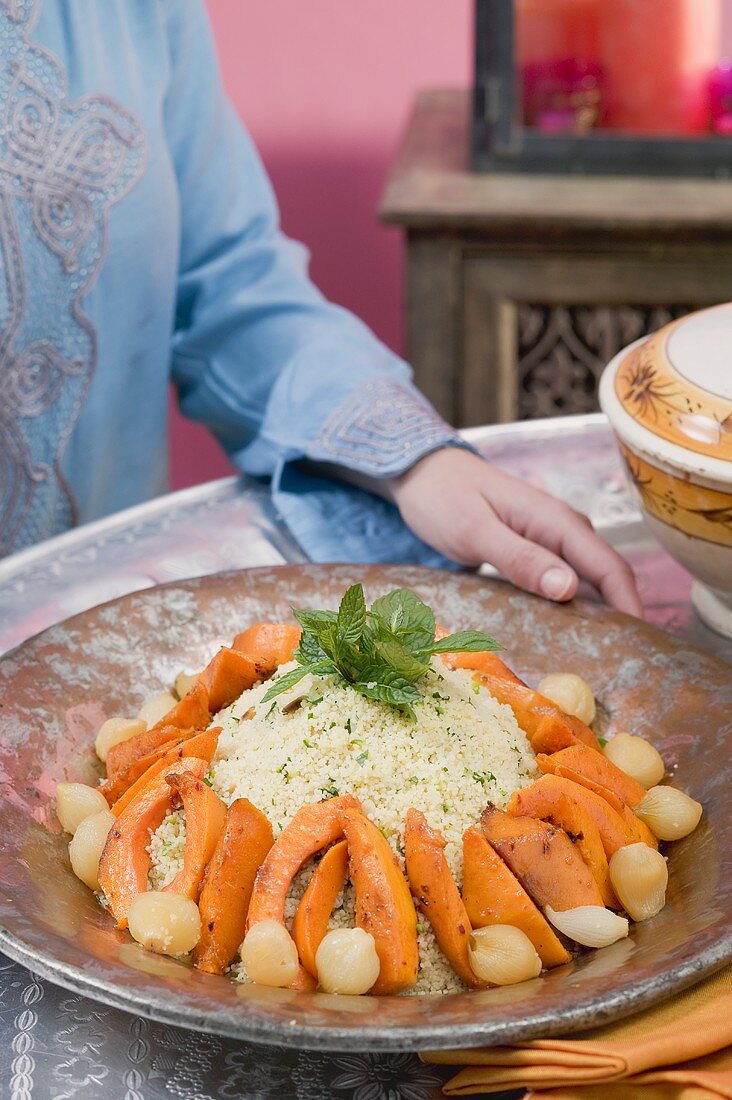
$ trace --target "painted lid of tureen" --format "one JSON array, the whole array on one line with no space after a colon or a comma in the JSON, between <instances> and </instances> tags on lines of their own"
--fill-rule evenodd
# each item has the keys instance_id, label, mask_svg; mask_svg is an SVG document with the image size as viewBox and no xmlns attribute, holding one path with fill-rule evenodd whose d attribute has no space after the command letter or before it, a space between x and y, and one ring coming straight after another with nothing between
<instances>
[{"instance_id":1,"label":"painted lid of tureen","mask_svg":"<svg viewBox=\"0 0 732 1100\"><path fill-rule=\"evenodd\" d=\"M710 457L732 459L732 303L695 313L671 323L628 352L618 368L615 378L615 391L624 409L652 433L674 443Z\"/></svg>"},{"instance_id":2,"label":"painted lid of tureen","mask_svg":"<svg viewBox=\"0 0 732 1100\"><path fill-rule=\"evenodd\" d=\"M601 404L619 435L677 466L728 480L732 477L732 420L732 302L688 315L667 325L649 337L637 342L617 355L603 375L600 391Z\"/></svg>"}]
</instances>

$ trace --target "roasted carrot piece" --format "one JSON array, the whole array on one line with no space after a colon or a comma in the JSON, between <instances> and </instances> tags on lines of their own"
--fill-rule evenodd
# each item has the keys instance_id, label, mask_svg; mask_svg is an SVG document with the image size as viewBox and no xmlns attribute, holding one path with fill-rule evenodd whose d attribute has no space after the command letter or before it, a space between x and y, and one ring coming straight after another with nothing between
<instances>
[{"instance_id":1,"label":"roasted carrot piece","mask_svg":"<svg viewBox=\"0 0 732 1100\"><path fill-rule=\"evenodd\" d=\"M108 778L113 778L140 757L148 754L173 737L170 733L171 728L186 729L206 729L210 720L207 691L203 684L197 683L170 711L163 719L150 729L142 732L112 747L109 751L106 762Z\"/></svg>"},{"instance_id":2,"label":"roasted carrot piece","mask_svg":"<svg viewBox=\"0 0 732 1100\"><path fill-rule=\"evenodd\" d=\"M627 827L634 835L635 841L643 843L658 851L659 842L648 826L641 819L636 816L630 808L626 806L624 809L624 817Z\"/></svg>"},{"instance_id":3,"label":"roasted carrot piece","mask_svg":"<svg viewBox=\"0 0 732 1100\"><path fill-rule=\"evenodd\" d=\"M186 730L172 725L159 727L136 735L130 740L141 739L138 746L133 751L121 752L124 742L114 746L109 750L106 763L107 773L106 783L110 785L125 776L138 759L150 758L159 748L166 751L185 736L195 731Z\"/></svg>"},{"instance_id":4,"label":"roasted carrot piece","mask_svg":"<svg viewBox=\"0 0 732 1100\"><path fill-rule=\"evenodd\" d=\"M490 651L475 652L447 653L440 654L441 659L450 669L470 670L495 676L525 686L522 682L496 654Z\"/></svg>"},{"instance_id":5,"label":"roasted carrot piece","mask_svg":"<svg viewBox=\"0 0 732 1100\"><path fill-rule=\"evenodd\" d=\"M568 780L603 798L624 821L626 828L632 839L628 843L636 841L645 843L654 848L658 848L658 842L652 832L614 792L603 785L573 769L555 762L550 771L547 765L554 757L546 757L541 754L536 757L539 766L548 773Z\"/></svg>"},{"instance_id":6,"label":"roasted carrot piece","mask_svg":"<svg viewBox=\"0 0 732 1100\"><path fill-rule=\"evenodd\" d=\"M222 647L209 663L200 675L197 682L203 685L208 693L208 706L211 714L215 714L232 703L246 690L252 687L259 678L254 663L251 658L230 648Z\"/></svg>"},{"instance_id":7,"label":"roasted carrot piece","mask_svg":"<svg viewBox=\"0 0 732 1100\"><path fill-rule=\"evenodd\" d=\"M301 965L298 970L296 976L287 988L303 992L313 992L317 990L318 983L316 979Z\"/></svg>"},{"instance_id":8,"label":"roasted carrot piece","mask_svg":"<svg viewBox=\"0 0 732 1100\"><path fill-rule=\"evenodd\" d=\"M586 905L603 906L603 901L592 874L564 831L537 818L513 817L489 803L481 817L481 828L488 841L508 865L528 893L541 908L549 905L558 912Z\"/></svg>"},{"instance_id":9,"label":"roasted carrot piece","mask_svg":"<svg viewBox=\"0 0 732 1100\"><path fill-rule=\"evenodd\" d=\"M422 813L411 807L407 814L404 838L406 870L410 888L419 908L431 925L439 946L455 972L465 984L475 988L482 988L487 984L477 978L470 965L468 951L469 937L472 929L468 915L444 854L445 840L439 832L431 827Z\"/></svg>"},{"instance_id":10,"label":"roasted carrot piece","mask_svg":"<svg viewBox=\"0 0 732 1100\"><path fill-rule=\"evenodd\" d=\"M597 825L582 804L563 795L557 801L553 809L543 819L564 830L576 847L593 876L603 899L604 905L611 908L619 908L618 900L610 880L608 861Z\"/></svg>"},{"instance_id":11,"label":"roasted carrot piece","mask_svg":"<svg viewBox=\"0 0 732 1100\"><path fill-rule=\"evenodd\" d=\"M487 672L475 673L475 679L484 686L497 701L509 705L513 711L518 724L532 742L542 720L550 717L558 724L557 728L565 727L568 736L572 735L577 739L599 750L599 744L592 730L577 718L566 714L552 701L520 682Z\"/></svg>"},{"instance_id":12,"label":"roasted carrot piece","mask_svg":"<svg viewBox=\"0 0 732 1100\"><path fill-rule=\"evenodd\" d=\"M249 657L254 663L259 680L270 678L280 665L290 661L300 641L301 631L298 626L285 623L260 623L251 626L236 636L232 644L233 649Z\"/></svg>"},{"instance_id":13,"label":"roasted carrot piece","mask_svg":"<svg viewBox=\"0 0 732 1100\"><path fill-rule=\"evenodd\" d=\"M182 801L186 822L186 837L182 870L163 888L167 892L182 894L197 901L205 868L212 856L225 823L227 809L225 804L203 780L187 771L171 769L166 774L165 780Z\"/></svg>"},{"instance_id":14,"label":"roasted carrot piece","mask_svg":"<svg viewBox=\"0 0 732 1100\"><path fill-rule=\"evenodd\" d=\"M328 849L317 866L299 903L292 925L291 932L303 966L313 977L317 979L316 952L326 933L336 899L348 879L348 845L346 841L340 841Z\"/></svg>"},{"instance_id":15,"label":"roasted carrot piece","mask_svg":"<svg viewBox=\"0 0 732 1100\"><path fill-rule=\"evenodd\" d=\"M247 919L247 928L262 920L271 919L284 924L285 901L293 878L304 862L319 851L340 840L343 834L340 813L343 808L360 808L360 803L355 796L348 794L302 807L294 816L279 836L259 869L255 878ZM300 965L297 974L289 988L304 990L313 989L314 978Z\"/></svg>"},{"instance_id":16,"label":"roasted carrot piece","mask_svg":"<svg viewBox=\"0 0 732 1100\"><path fill-rule=\"evenodd\" d=\"M611 791L625 804L633 808L645 797L646 789L601 753L597 753L585 745L575 744L551 755L551 762L566 767ZM544 769L540 763L541 770L552 770L551 766Z\"/></svg>"},{"instance_id":17,"label":"roasted carrot piece","mask_svg":"<svg viewBox=\"0 0 732 1100\"><path fill-rule=\"evenodd\" d=\"M125 769L116 773L113 777L106 780L98 787L111 807L142 776L156 763L165 757L187 740L193 737L196 731L192 730L177 730L177 735L170 740L165 742L144 756L134 761Z\"/></svg>"},{"instance_id":18,"label":"roasted carrot piece","mask_svg":"<svg viewBox=\"0 0 732 1100\"><path fill-rule=\"evenodd\" d=\"M370 991L375 994L394 994L412 987L416 982L419 960L415 910L408 885L391 848L381 832L359 809L341 809L338 817L349 848L351 878L356 890L356 924L373 936L381 966L379 976Z\"/></svg>"},{"instance_id":19,"label":"roasted carrot piece","mask_svg":"<svg viewBox=\"0 0 732 1100\"><path fill-rule=\"evenodd\" d=\"M635 842L636 836L625 820L603 797L563 776L546 774L531 785L514 792L507 807L509 813L516 816L546 817L554 811L559 799L564 796L583 807L597 826L608 859L622 846Z\"/></svg>"},{"instance_id":20,"label":"roasted carrot piece","mask_svg":"<svg viewBox=\"0 0 732 1100\"><path fill-rule=\"evenodd\" d=\"M193 952L194 965L199 969L214 974L221 974L233 959L245 935L247 914L256 873L274 843L272 829L267 817L246 798L240 798L232 803L227 813L225 825L204 875L199 901L202 929L201 937Z\"/></svg>"},{"instance_id":21,"label":"roasted carrot piece","mask_svg":"<svg viewBox=\"0 0 732 1100\"><path fill-rule=\"evenodd\" d=\"M247 927L266 919L274 920L284 923L285 902L289 888L295 875L305 861L322 849L328 847L343 837L343 831L340 816L342 810L347 808L360 809L360 803L354 795L347 794L303 807L296 813L277 839L257 872L249 908Z\"/></svg>"},{"instance_id":22,"label":"roasted carrot piece","mask_svg":"<svg viewBox=\"0 0 732 1100\"><path fill-rule=\"evenodd\" d=\"M184 728L191 727L200 729L210 722L210 711L208 699L208 693L204 685L197 682L190 690L165 717L160 724L172 724Z\"/></svg>"},{"instance_id":23,"label":"roasted carrot piece","mask_svg":"<svg viewBox=\"0 0 732 1100\"><path fill-rule=\"evenodd\" d=\"M463 835L463 881L462 896L467 914L473 928L499 924L511 925L523 931L532 942L545 967L550 968L570 962L571 957L547 921L512 872L478 829L471 826Z\"/></svg>"},{"instance_id":24,"label":"roasted carrot piece","mask_svg":"<svg viewBox=\"0 0 732 1100\"><path fill-rule=\"evenodd\" d=\"M216 727L197 733L191 731L192 735L181 741L163 746L160 753L143 774L125 790L110 808L117 817L146 785L173 764L188 757L194 757L205 760L209 765L214 756L221 728Z\"/></svg>"},{"instance_id":25,"label":"roasted carrot piece","mask_svg":"<svg viewBox=\"0 0 732 1100\"><path fill-rule=\"evenodd\" d=\"M127 928L127 916L131 903L137 895L147 890L147 880L152 860L147 851L151 833L157 829L177 799L177 793L166 781L168 774L185 770L199 779L204 775L208 765L206 761L191 757L176 763L166 772L161 773L138 794L120 815L110 832L100 859L99 870L99 882L119 929Z\"/></svg>"},{"instance_id":26,"label":"roasted carrot piece","mask_svg":"<svg viewBox=\"0 0 732 1100\"><path fill-rule=\"evenodd\" d=\"M614 792L593 779L563 764L557 760L558 754L537 754L536 759L537 765L544 774L551 774L565 778L604 798L617 813L622 817L625 804Z\"/></svg>"},{"instance_id":27,"label":"roasted carrot piece","mask_svg":"<svg viewBox=\"0 0 732 1100\"><path fill-rule=\"evenodd\" d=\"M572 730L571 723L566 720L568 716L548 715L540 719L530 739L532 747L536 753L555 753L573 745L586 745L599 753L599 742L596 748L580 737Z\"/></svg>"},{"instance_id":28,"label":"roasted carrot piece","mask_svg":"<svg viewBox=\"0 0 732 1100\"><path fill-rule=\"evenodd\" d=\"M555 751L576 743L584 743L599 751L600 746L592 730L577 718L566 714L553 702L527 686L495 653L486 651L475 653L456 653L440 654L443 660L450 668L474 670L474 680L484 685L497 701L510 705L520 726L534 745L533 740L541 728L542 738L550 738L551 747L542 747L542 751ZM438 626L435 633L438 640L446 636L448 632L443 628Z\"/></svg>"},{"instance_id":29,"label":"roasted carrot piece","mask_svg":"<svg viewBox=\"0 0 732 1100\"><path fill-rule=\"evenodd\" d=\"M465 652L440 654L441 659L450 669L461 669L494 674L520 684L523 683L495 653L490 651L482 651L473 653ZM440 625L437 625L435 631L435 639L439 641L448 636L450 632Z\"/></svg>"}]
</instances>

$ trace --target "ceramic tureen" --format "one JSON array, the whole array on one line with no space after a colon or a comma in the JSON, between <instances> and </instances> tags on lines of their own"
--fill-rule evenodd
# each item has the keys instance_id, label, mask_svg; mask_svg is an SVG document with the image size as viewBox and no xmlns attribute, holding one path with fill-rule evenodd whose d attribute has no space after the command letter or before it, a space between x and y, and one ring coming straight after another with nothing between
<instances>
[{"instance_id":1,"label":"ceramic tureen","mask_svg":"<svg viewBox=\"0 0 732 1100\"><path fill-rule=\"evenodd\" d=\"M686 316L620 352L607 367L600 382L600 403L612 425L649 527L666 549L695 576L691 597L700 616L713 629L732 638L732 302Z\"/></svg>"}]
</instances>

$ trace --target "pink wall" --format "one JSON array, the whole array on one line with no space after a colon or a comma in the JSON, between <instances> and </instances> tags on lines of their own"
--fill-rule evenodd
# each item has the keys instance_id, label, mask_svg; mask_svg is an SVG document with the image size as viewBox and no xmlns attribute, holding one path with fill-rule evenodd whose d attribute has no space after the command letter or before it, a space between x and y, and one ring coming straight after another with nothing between
<instances>
[{"instance_id":1,"label":"pink wall","mask_svg":"<svg viewBox=\"0 0 732 1100\"><path fill-rule=\"evenodd\" d=\"M313 253L311 273L327 296L357 312L393 349L402 350L401 302L402 252L399 232L378 226L375 213L381 190L416 90L429 85L467 85L470 81L472 0L266 0L207 0L217 40L227 92L255 138L278 194L285 231L308 245ZM205 430L184 420L172 410L171 482L174 489L228 473L231 467Z\"/></svg>"},{"instance_id":2,"label":"pink wall","mask_svg":"<svg viewBox=\"0 0 732 1100\"><path fill-rule=\"evenodd\" d=\"M218 44L225 85L235 105L252 132L276 187L286 231L312 248L312 276L329 297L359 313L393 349L402 349L401 299L402 250L399 232L379 226L375 213L383 183L418 87L470 84L472 63L472 0L207 0ZM207 431L184 420L172 409L171 486L178 488L226 474L232 469ZM725 49L732 53L732 0L725 0Z\"/></svg>"}]
</instances>

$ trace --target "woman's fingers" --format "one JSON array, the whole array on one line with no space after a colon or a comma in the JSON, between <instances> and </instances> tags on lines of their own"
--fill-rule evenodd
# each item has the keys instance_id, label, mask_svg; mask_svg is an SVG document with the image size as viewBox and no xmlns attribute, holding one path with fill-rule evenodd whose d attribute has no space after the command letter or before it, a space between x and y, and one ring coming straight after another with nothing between
<instances>
[{"instance_id":1,"label":"woman's fingers","mask_svg":"<svg viewBox=\"0 0 732 1100\"><path fill-rule=\"evenodd\" d=\"M579 573L597 588L609 604L617 609L639 617L643 616L643 607L638 593L634 574L627 562L589 527L579 523L567 523L563 533L561 549L563 557L575 567Z\"/></svg>"},{"instance_id":2,"label":"woman's fingers","mask_svg":"<svg viewBox=\"0 0 732 1100\"><path fill-rule=\"evenodd\" d=\"M456 524L453 537L453 555L464 564L477 565L487 562L495 566L504 577L516 585L551 600L562 601L571 599L577 591L578 579L576 572L558 555L546 547L524 537L503 523L488 503L478 497L470 513L470 522L464 525Z\"/></svg>"},{"instance_id":3,"label":"woman's fingers","mask_svg":"<svg viewBox=\"0 0 732 1100\"><path fill-rule=\"evenodd\" d=\"M486 503L496 509L501 519L531 541L546 546L575 569L581 578L589 582L598 589L609 604L619 610L641 617L643 610L632 569L622 557L595 532L589 519L569 506L530 486L504 475L491 481L491 494Z\"/></svg>"},{"instance_id":4,"label":"woman's fingers","mask_svg":"<svg viewBox=\"0 0 732 1100\"><path fill-rule=\"evenodd\" d=\"M643 614L632 571L623 558L595 533L589 520L564 503L489 464L467 451L445 448L426 457L391 484L392 495L407 523L424 541L455 561L474 566L487 562L495 566L510 582L554 601L571 600L578 588L578 576L592 583L612 606L637 616Z\"/></svg>"},{"instance_id":5,"label":"woman's fingers","mask_svg":"<svg viewBox=\"0 0 732 1100\"><path fill-rule=\"evenodd\" d=\"M632 571L623 558L578 517L577 522L563 521L558 555L554 552L555 540L553 536L547 539L548 546L540 536L534 541L521 536L500 521L486 533L484 557L513 583L555 601L570 600L576 593L578 585L577 575L593 584L612 607L641 618L643 610Z\"/></svg>"}]
</instances>

